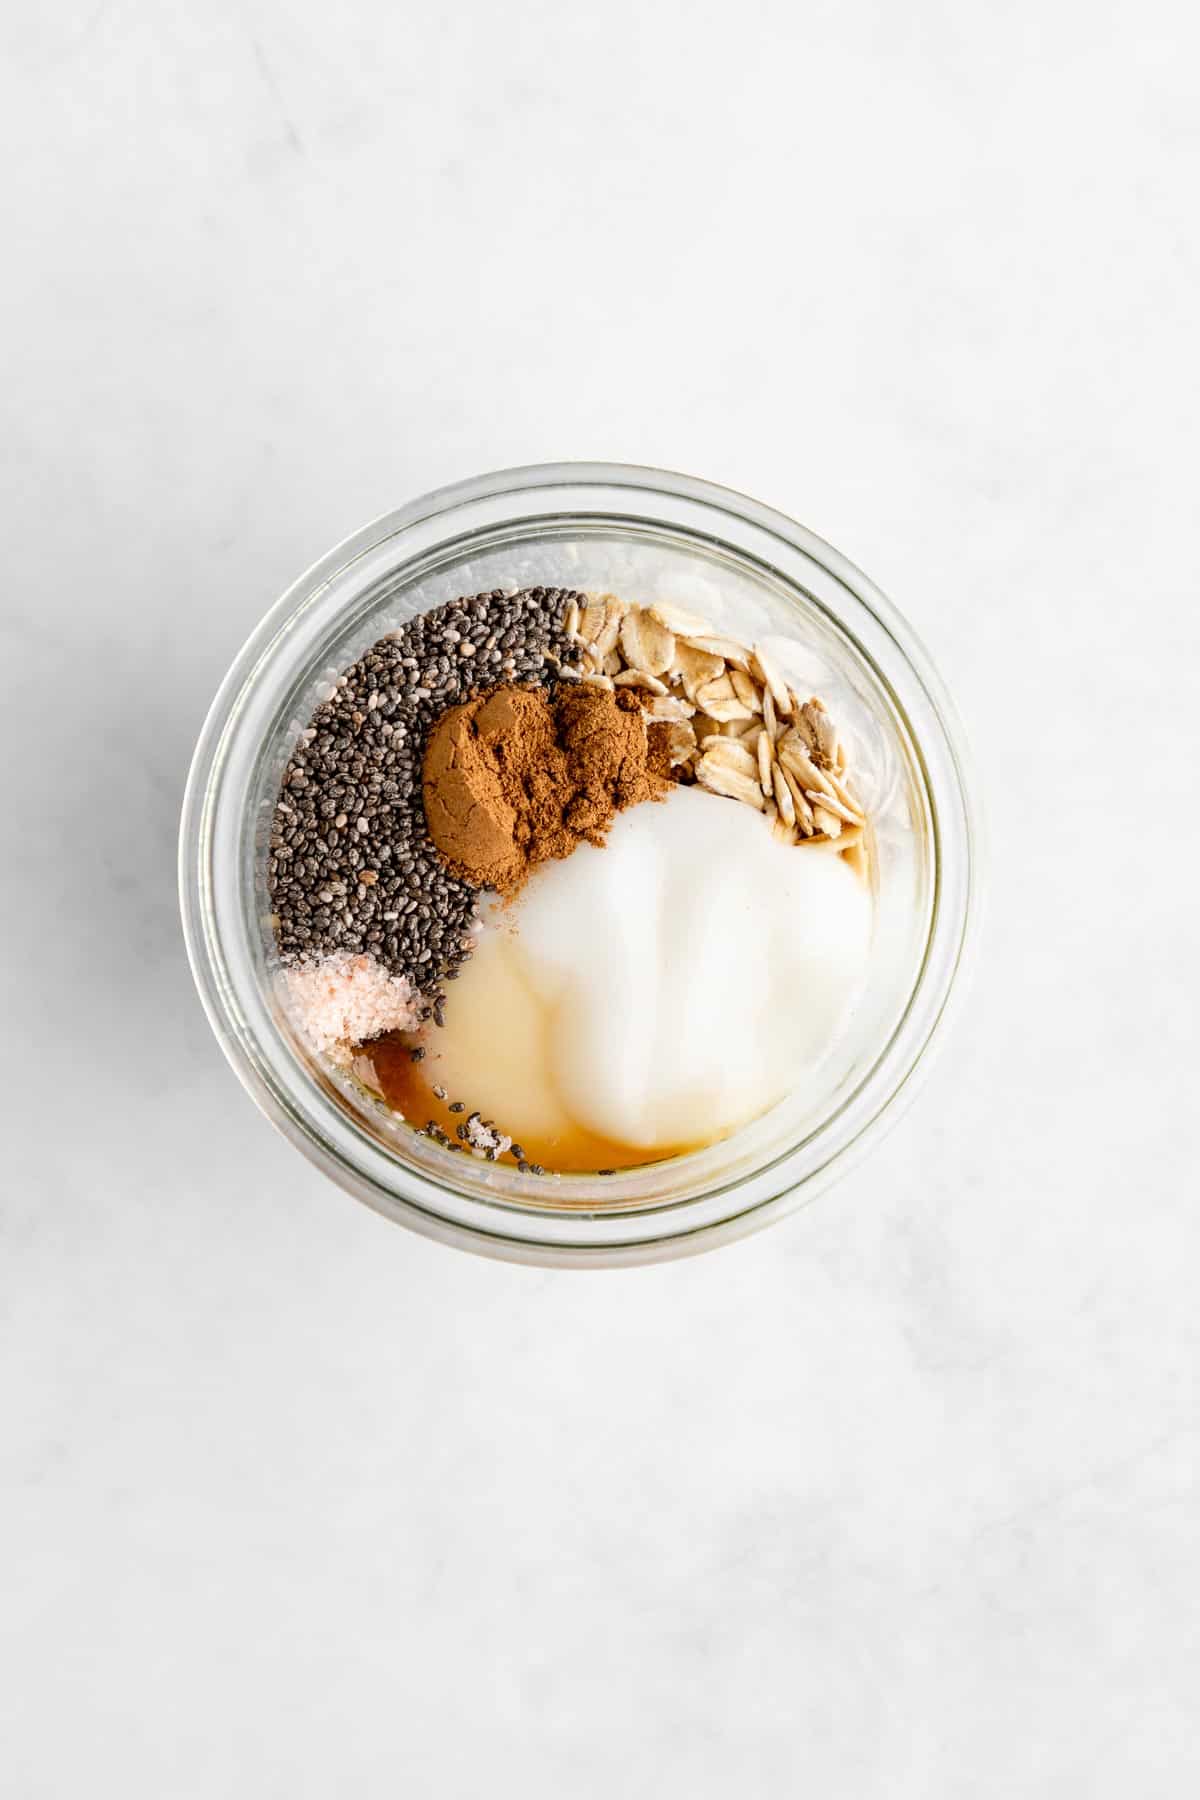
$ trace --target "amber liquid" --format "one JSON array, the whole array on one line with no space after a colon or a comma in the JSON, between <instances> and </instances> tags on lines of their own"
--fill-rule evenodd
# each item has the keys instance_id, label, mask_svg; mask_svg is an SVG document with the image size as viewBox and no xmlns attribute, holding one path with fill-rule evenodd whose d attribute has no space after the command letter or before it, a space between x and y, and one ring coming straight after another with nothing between
<instances>
[{"instance_id":1,"label":"amber liquid","mask_svg":"<svg viewBox=\"0 0 1200 1800\"><path fill-rule=\"evenodd\" d=\"M433 1121L454 1141L456 1132L474 1106L470 1095L449 1092L443 1101L432 1090L438 1084L436 1044L428 1047L426 1056L415 1062L411 1054L417 1040L396 1032L363 1045L360 1053L371 1061L380 1093L388 1105L418 1130ZM645 1149L614 1141L573 1125L569 1130L543 1136L524 1134L518 1138L527 1162L541 1166L549 1173L593 1173L645 1166L700 1147L697 1143L658 1148L649 1157ZM452 1113L449 1105L459 1099L466 1105L466 1112ZM512 1127L501 1118L494 1122L500 1131L507 1133ZM516 1159L508 1152L501 1160L512 1165Z\"/></svg>"}]
</instances>

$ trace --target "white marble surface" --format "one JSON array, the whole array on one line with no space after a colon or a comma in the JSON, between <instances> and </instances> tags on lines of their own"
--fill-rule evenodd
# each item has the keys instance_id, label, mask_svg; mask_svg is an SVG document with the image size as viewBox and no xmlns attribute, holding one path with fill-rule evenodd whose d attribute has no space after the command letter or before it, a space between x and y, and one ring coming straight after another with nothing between
<instances>
[{"instance_id":1,"label":"white marble surface","mask_svg":"<svg viewBox=\"0 0 1200 1800\"><path fill-rule=\"evenodd\" d=\"M303 5L89 3L8 10L5 330L4 1079L1 1787L16 1800L90 1792L142 1797L475 1796L1180 1796L1199 1779L1197 839L1196 23L1190 6L912 4ZM874 573L924 632L961 700L992 819L991 914L973 1001L923 1097L868 1165L784 1226L716 1256L631 1274L557 1275L489 1264L411 1238L340 1196L264 1126L225 1068L194 1000L177 932L172 859L181 781L208 697L246 630L294 573L352 527L416 492L481 469L563 455L659 462L737 485L800 516Z\"/></svg>"}]
</instances>

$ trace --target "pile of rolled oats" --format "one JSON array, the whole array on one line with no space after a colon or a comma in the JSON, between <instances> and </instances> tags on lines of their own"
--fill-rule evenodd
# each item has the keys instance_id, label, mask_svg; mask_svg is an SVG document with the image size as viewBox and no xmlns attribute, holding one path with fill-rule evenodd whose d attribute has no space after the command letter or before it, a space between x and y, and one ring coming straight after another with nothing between
<instances>
[{"instance_id":1,"label":"pile of rolled oats","mask_svg":"<svg viewBox=\"0 0 1200 1800\"><path fill-rule=\"evenodd\" d=\"M714 793L748 804L765 815L775 836L787 844L824 848L843 854L861 876L866 874L865 815L853 792L843 742L822 701L816 695L804 701L784 679L762 644L748 646L713 632L706 621L668 603L634 606L610 594L569 603L565 632L580 653L574 673L584 682L608 688L631 687L640 690L647 718L668 723L672 765Z\"/></svg>"}]
</instances>

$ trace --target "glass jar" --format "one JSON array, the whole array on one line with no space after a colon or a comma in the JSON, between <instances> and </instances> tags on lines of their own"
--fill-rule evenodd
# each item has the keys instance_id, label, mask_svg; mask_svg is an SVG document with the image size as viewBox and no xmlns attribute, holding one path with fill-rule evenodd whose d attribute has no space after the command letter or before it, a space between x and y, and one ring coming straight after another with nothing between
<instances>
[{"instance_id":1,"label":"glass jar","mask_svg":"<svg viewBox=\"0 0 1200 1800\"><path fill-rule=\"evenodd\" d=\"M978 854L960 725L921 644L877 588L845 558L799 524L741 495L689 477L622 465L558 464L494 473L432 493L367 526L321 560L287 591L253 634L227 674L200 736L185 795L180 844L181 901L188 951L199 992L224 1053L261 1109L321 1170L387 1217L442 1241L509 1259L555 1265L635 1264L711 1248L774 1220L816 1193L869 1146L911 1095L960 980L977 913ZM280 777L293 744L336 675L377 638L415 613L465 593L538 584L614 591L631 600L673 599L741 640L764 639L786 659L795 684L822 695L854 747L854 774L871 819L875 932L864 996L814 1082L729 1138L700 1151L612 1176L535 1176L449 1152L412 1130L348 1073L316 1059L297 1030L282 996L266 889L267 840Z\"/></svg>"}]
</instances>

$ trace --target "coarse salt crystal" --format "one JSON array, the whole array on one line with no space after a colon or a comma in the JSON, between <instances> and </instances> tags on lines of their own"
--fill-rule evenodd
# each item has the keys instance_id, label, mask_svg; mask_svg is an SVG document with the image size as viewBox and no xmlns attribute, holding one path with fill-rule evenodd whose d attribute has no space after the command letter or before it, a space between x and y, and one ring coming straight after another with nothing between
<instances>
[{"instance_id":1,"label":"coarse salt crystal","mask_svg":"<svg viewBox=\"0 0 1200 1800\"><path fill-rule=\"evenodd\" d=\"M303 1032L314 1051L344 1066L350 1063L353 1046L391 1030L411 1030L420 1022L416 991L404 977L390 974L372 955L340 952L323 957L306 959L285 967L282 973L287 997Z\"/></svg>"}]
</instances>

